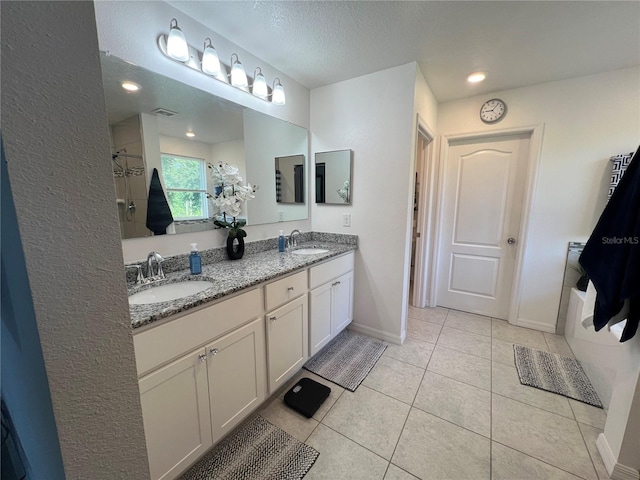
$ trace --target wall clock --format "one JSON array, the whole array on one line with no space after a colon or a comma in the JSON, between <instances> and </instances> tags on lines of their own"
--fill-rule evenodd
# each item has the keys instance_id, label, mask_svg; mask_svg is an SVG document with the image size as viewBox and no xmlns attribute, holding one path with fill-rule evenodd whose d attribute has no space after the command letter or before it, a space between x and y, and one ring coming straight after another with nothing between
<instances>
[{"instance_id":1,"label":"wall clock","mask_svg":"<svg viewBox=\"0 0 640 480\"><path fill-rule=\"evenodd\" d=\"M495 98L487 101L483 104L480 110L480 117L483 122L488 124L492 124L498 122L506 115L507 109L506 103L500 99Z\"/></svg>"}]
</instances>

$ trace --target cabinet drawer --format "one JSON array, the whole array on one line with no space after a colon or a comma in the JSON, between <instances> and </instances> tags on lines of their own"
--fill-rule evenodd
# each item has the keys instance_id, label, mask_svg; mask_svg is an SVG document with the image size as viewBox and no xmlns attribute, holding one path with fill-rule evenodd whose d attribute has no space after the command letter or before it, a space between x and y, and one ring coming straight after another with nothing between
<instances>
[{"instance_id":1,"label":"cabinet drawer","mask_svg":"<svg viewBox=\"0 0 640 480\"><path fill-rule=\"evenodd\" d=\"M158 366L221 335L234 329L251 320L262 316L263 310L262 288L258 288L248 292L199 310L140 333L133 336L138 376Z\"/></svg>"},{"instance_id":2,"label":"cabinet drawer","mask_svg":"<svg viewBox=\"0 0 640 480\"><path fill-rule=\"evenodd\" d=\"M307 272L303 271L269 284L265 286L266 310L268 311L302 295L307 292Z\"/></svg>"},{"instance_id":3,"label":"cabinet drawer","mask_svg":"<svg viewBox=\"0 0 640 480\"><path fill-rule=\"evenodd\" d=\"M329 281L345 273L354 269L354 253L352 252L322 264L314 266L310 269L310 288L312 289Z\"/></svg>"}]
</instances>

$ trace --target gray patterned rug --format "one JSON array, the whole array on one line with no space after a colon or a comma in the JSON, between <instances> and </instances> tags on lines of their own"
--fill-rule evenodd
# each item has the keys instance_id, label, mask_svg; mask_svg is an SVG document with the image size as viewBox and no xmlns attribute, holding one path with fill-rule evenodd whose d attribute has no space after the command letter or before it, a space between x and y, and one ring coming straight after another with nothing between
<instances>
[{"instance_id":1,"label":"gray patterned rug","mask_svg":"<svg viewBox=\"0 0 640 480\"><path fill-rule=\"evenodd\" d=\"M256 416L233 432L183 475L182 480L210 480L214 479L233 480L298 480L304 477L317 459L319 452L296 439L284 431L270 423L260 416Z\"/></svg>"},{"instance_id":2,"label":"gray patterned rug","mask_svg":"<svg viewBox=\"0 0 640 480\"><path fill-rule=\"evenodd\" d=\"M578 361L574 358L542 351L519 345L514 345L515 363L521 383L530 386L555 393L598 407L602 408L601 402L595 390Z\"/></svg>"},{"instance_id":3,"label":"gray patterned rug","mask_svg":"<svg viewBox=\"0 0 640 480\"><path fill-rule=\"evenodd\" d=\"M344 330L314 357L304 365L304 368L324 378L353 392L367 376L385 350L387 346L384 342Z\"/></svg>"}]
</instances>

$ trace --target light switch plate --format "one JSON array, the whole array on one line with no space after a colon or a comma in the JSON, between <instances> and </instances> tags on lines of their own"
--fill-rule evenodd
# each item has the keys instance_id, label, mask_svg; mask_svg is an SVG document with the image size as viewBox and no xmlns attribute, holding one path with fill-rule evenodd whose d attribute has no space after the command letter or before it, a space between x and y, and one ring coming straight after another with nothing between
<instances>
[{"instance_id":1,"label":"light switch plate","mask_svg":"<svg viewBox=\"0 0 640 480\"><path fill-rule=\"evenodd\" d=\"M342 226L345 227L350 227L351 223L351 215L347 213L346 213L342 215Z\"/></svg>"}]
</instances>

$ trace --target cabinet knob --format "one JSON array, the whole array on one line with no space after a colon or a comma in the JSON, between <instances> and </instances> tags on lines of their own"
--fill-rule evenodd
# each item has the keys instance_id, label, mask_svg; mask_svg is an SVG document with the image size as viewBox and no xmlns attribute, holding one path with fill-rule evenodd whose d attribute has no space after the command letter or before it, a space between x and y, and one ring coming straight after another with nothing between
<instances>
[{"instance_id":1,"label":"cabinet knob","mask_svg":"<svg viewBox=\"0 0 640 480\"><path fill-rule=\"evenodd\" d=\"M332 286L333 287L334 287L340 284L341 282L339 281L337 281L333 283Z\"/></svg>"},{"instance_id":2,"label":"cabinet knob","mask_svg":"<svg viewBox=\"0 0 640 480\"><path fill-rule=\"evenodd\" d=\"M286 290L290 291L294 291L294 287L288 287L288 289Z\"/></svg>"},{"instance_id":3,"label":"cabinet knob","mask_svg":"<svg viewBox=\"0 0 640 480\"><path fill-rule=\"evenodd\" d=\"M198 357L201 362L205 362L207 358L206 354L200 354L199 357Z\"/></svg>"},{"instance_id":4,"label":"cabinet knob","mask_svg":"<svg viewBox=\"0 0 640 480\"><path fill-rule=\"evenodd\" d=\"M210 352L212 356L216 355L219 351L220 350L216 348L212 348L211 347Z\"/></svg>"},{"instance_id":5,"label":"cabinet knob","mask_svg":"<svg viewBox=\"0 0 640 480\"><path fill-rule=\"evenodd\" d=\"M269 317L270 322L271 321L273 321L277 320L277 317L276 316L273 316Z\"/></svg>"}]
</instances>

